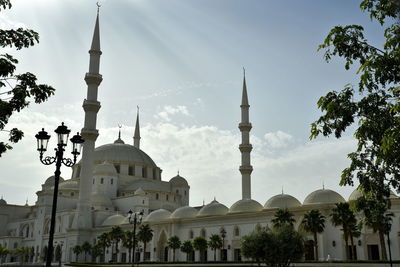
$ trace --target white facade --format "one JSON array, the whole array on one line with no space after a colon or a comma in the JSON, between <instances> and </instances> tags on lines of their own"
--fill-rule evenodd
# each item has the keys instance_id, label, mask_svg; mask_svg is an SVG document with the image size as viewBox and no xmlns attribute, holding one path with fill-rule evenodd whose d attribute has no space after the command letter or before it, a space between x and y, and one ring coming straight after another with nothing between
<instances>
[{"instance_id":1,"label":"white facade","mask_svg":"<svg viewBox=\"0 0 400 267\"><path fill-rule=\"evenodd\" d=\"M98 133L96 129L97 112L100 107L97 97L97 91L102 79L99 73L100 49L99 18L97 18L90 55L90 66L85 78L88 88L88 96L84 101L85 121L82 134L86 140L82 160L73 167L72 177L68 180L60 179L54 243L62 246L62 262L75 261L72 249L75 245L88 241L93 243L96 237L117 225L124 230L133 230L126 216L129 210L136 212L143 211L145 215L142 223L148 223L154 231L153 240L148 244L146 253L139 248L142 260L144 256L151 260L172 260L172 252L165 247L169 237L176 235L183 241L193 239L198 236L208 237L213 234L219 234L222 228L226 231L223 251L217 250L217 259L221 261L223 253L227 260L240 260L241 237L270 224L278 208L287 208L295 214L297 228L304 214L311 209L318 209L328 218L334 203L346 201L337 193L327 189L321 189L313 192L301 203L293 196L282 194L271 197L263 205L251 199L251 173L253 168L250 163L250 153L252 148L249 138L251 127L249 119L249 105L246 84L244 79L241 107L242 117L239 126L242 136L242 143L239 147L242 157L242 164L239 169L242 175L242 198L229 208L215 200L208 204L200 207L189 207L190 187L186 179L178 175L165 182L161 177L162 171L148 155L140 149L139 115L137 118L135 131L132 144L126 144L120 137L113 143L95 146ZM20 247L31 247L35 251L29 261L42 263L44 249L47 245L54 183L54 177L49 177L37 193L37 200L34 206L22 206L7 204L5 200L0 200L0 244L11 250ZM327 218L325 231L318 235L319 243L319 254L322 259L345 259L345 246L341 230L333 226ZM370 259L380 253L378 236L369 229L364 228L361 236L355 240L358 259ZM400 257L399 234L400 199L393 194L391 211L395 214L390 235L392 256L395 260ZM118 256L119 261L128 261L128 251L122 247ZM186 260L186 255L177 249L176 260ZM208 261L213 259L213 251L209 250L207 254ZM106 262L112 257L110 248L105 257ZM358 191L349 196L351 201L357 198ZM15 261L10 255L6 261ZM200 255L196 252L195 259L199 259Z\"/></svg>"}]
</instances>

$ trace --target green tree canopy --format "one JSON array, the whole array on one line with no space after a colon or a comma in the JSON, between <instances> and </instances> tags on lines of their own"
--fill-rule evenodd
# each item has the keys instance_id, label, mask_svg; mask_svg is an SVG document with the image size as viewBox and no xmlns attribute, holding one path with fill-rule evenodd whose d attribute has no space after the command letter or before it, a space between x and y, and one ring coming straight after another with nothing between
<instances>
[{"instance_id":1,"label":"green tree canopy","mask_svg":"<svg viewBox=\"0 0 400 267\"><path fill-rule=\"evenodd\" d=\"M289 225L293 227L295 222L294 216L295 215L287 210L289 209L278 209L275 214L274 216L275 218L271 220L273 227L279 228L285 225Z\"/></svg>"},{"instance_id":2,"label":"green tree canopy","mask_svg":"<svg viewBox=\"0 0 400 267\"><path fill-rule=\"evenodd\" d=\"M18 112L29 106L30 100L38 104L47 100L50 96L54 94L55 89L48 85L37 83L37 79L35 75L29 72L18 74L16 72L16 67L19 61L14 57L7 53L0 53L0 131L8 132L8 141L0 141L0 158L3 153L12 148L11 144L16 143L21 140L24 134L22 131L16 128L8 129L4 129L13 113ZM0 47L3 48L7 47L19 50L23 48L28 48L39 42L39 34L33 30L29 29L17 28L19 29L8 29L6 30L0 29ZM11 8L11 0L0 0L0 11Z\"/></svg>"},{"instance_id":3,"label":"green tree canopy","mask_svg":"<svg viewBox=\"0 0 400 267\"><path fill-rule=\"evenodd\" d=\"M76 262L78 262L79 253L80 255L82 252L82 247L79 245L75 245L72 250L73 250L73 252L76 256Z\"/></svg>"},{"instance_id":4,"label":"green tree canopy","mask_svg":"<svg viewBox=\"0 0 400 267\"><path fill-rule=\"evenodd\" d=\"M318 241L317 234L323 232L325 227L325 216L321 214L320 210L316 210L312 209L304 215L301 225L302 227L305 231L313 234L315 252L316 260L320 259L319 258L318 251Z\"/></svg>"},{"instance_id":5,"label":"green tree canopy","mask_svg":"<svg viewBox=\"0 0 400 267\"><path fill-rule=\"evenodd\" d=\"M84 260L86 263L87 259L87 255L88 253L90 254L92 249L92 245L87 241L86 241L82 244L81 248L82 246L82 250L84 253Z\"/></svg>"},{"instance_id":6,"label":"green tree canopy","mask_svg":"<svg viewBox=\"0 0 400 267\"><path fill-rule=\"evenodd\" d=\"M180 249L182 252L186 253L187 257L187 260L189 260L189 255L194 251L193 244L191 240L187 240L183 242Z\"/></svg>"},{"instance_id":7,"label":"green tree canopy","mask_svg":"<svg viewBox=\"0 0 400 267\"><path fill-rule=\"evenodd\" d=\"M150 224L144 224L140 225L137 235L138 240L142 242L144 247L144 252L146 252L147 243L151 241L153 237L153 231L149 225Z\"/></svg>"},{"instance_id":8,"label":"green tree canopy","mask_svg":"<svg viewBox=\"0 0 400 267\"><path fill-rule=\"evenodd\" d=\"M178 236L174 235L176 236L171 236L168 240L167 245L169 248L173 250L173 261L175 261L175 253L176 249L179 249L181 245L181 242Z\"/></svg>"},{"instance_id":9,"label":"green tree canopy","mask_svg":"<svg viewBox=\"0 0 400 267\"><path fill-rule=\"evenodd\" d=\"M293 227L288 224L286 224L280 227L274 227L272 230L268 228L262 229L261 231L255 232L243 238L242 245L242 252L245 257L253 259L259 263L262 262L271 267L285 267L290 266L292 262L298 261L303 257L304 251L304 241L302 237Z\"/></svg>"},{"instance_id":10,"label":"green tree canopy","mask_svg":"<svg viewBox=\"0 0 400 267\"><path fill-rule=\"evenodd\" d=\"M208 247L210 247L213 251L214 249L214 261L216 261L216 250L222 248L223 244L221 237L217 234L212 234L209 239L208 243Z\"/></svg>"}]
</instances>

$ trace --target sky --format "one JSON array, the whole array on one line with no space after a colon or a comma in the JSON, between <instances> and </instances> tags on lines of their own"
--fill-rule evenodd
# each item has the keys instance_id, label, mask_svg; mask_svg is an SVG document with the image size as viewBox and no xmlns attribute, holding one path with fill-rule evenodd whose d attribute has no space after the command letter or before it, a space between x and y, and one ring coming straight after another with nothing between
<instances>
[{"instance_id":1,"label":"sky","mask_svg":"<svg viewBox=\"0 0 400 267\"><path fill-rule=\"evenodd\" d=\"M357 69L344 70L344 61L336 57L330 63L324 62L323 51L316 51L331 28L337 25L359 24L365 27L367 40L379 47L383 45L383 29L359 9L359 0L301 0L217 0L102 0L100 11L101 64L100 72L103 76L98 98L101 103L97 124L100 134L95 146L114 142L118 135L118 125L122 124L122 140L133 144L133 128L136 116L136 107L140 105L141 147L163 171L162 178L166 182L179 172L190 184L190 205L195 206L210 202L214 198L228 206L241 198L240 152L238 148L240 141L239 122L243 72L245 66L250 107L252 154L252 198L263 204L271 197L282 192L292 195L302 202L309 193L323 187L337 191L346 199L355 188L338 186L341 172L349 163L346 155L356 148L351 129L340 139L320 137L310 141L310 124L321 115L316 104L319 98L332 90L340 91L347 83L357 85ZM0 158L0 193L7 202L13 204L34 204L37 192L46 179L54 173L55 166L44 166L39 162L34 135L43 127L53 135L49 147L50 155L55 143L53 130L63 121L74 133L83 127L84 114L82 104L87 88L83 78L88 69L90 44L96 16L96 1L64 0L14 0L12 9L0 12L0 28L28 27L40 33L40 43L31 48L18 51L8 48L2 49L1 53L7 52L19 59L17 73L29 71L37 75L40 82L52 85L57 91L46 103L31 106L12 116L7 128L17 127L25 132L25 138ZM71 172L66 166L61 169L63 178L70 178ZM0 132L0 139L5 140L7 136L5 132Z\"/></svg>"}]
</instances>

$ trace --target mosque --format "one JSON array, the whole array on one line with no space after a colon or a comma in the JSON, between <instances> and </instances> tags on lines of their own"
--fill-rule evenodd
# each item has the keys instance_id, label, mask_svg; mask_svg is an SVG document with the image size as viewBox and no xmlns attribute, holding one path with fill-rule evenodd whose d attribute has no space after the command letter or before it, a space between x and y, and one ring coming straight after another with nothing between
<instances>
[{"instance_id":1,"label":"mosque","mask_svg":"<svg viewBox=\"0 0 400 267\"><path fill-rule=\"evenodd\" d=\"M97 15L90 53L89 71L85 76L87 87L87 97L83 102L85 117L84 126L81 133L85 141L81 161L74 166L71 179L60 179L54 242L55 246L61 246L63 262L75 261L72 247L85 241L93 243L100 234L110 231L113 226L119 226L124 230L132 230L133 226L128 221L128 210L144 213L142 223L148 223L153 231L153 239L146 245L146 252L141 244L138 248L137 258L154 261L172 261L172 251L167 248L167 238L177 235L181 241L192 240L199 235L208 239L210 235L225 232L222 249L217 251L217 260L237 261L243 260L240 251L242 237L270 224L278 208L286 208L295 215L297 229L304 214L311 209L318 209L328 218L335 203L346 201L339 193L324 188L310 193L302 203L294 197L283 193L269 198L263 205L251 199L251 174L253 169L250 159L252 148L249 136L252 126L249 119L249 104L245 77L243 83L241 105L241 121L239 125L242 139L239 148L242 160L239 168L242 178L242 198L229 207L215 200L205 205L197 207L189 206L190 187L186 179L178 175L166 181L162 179L162 170L140 147L140 127L138 114L132 144L125 143L120 137L112 143L98 146L94 146L98 135L96 120L100 105L97 96L98 88L102 80L99 70L101 53L100 44L99 14ZM50 176L37 192L37 200L34 206L8 204L4 199L0 199L0 244L10 250L22 247L30 247L33 252L27 260L34 263L42 262L48 241L54 182L54 176ZM345 245L342 231L327 219L324 232L318 235L319 251L320 259L345 259ZM357 259L368 260L381 259L378 234L364 226L361 236L355 240ZM400 259L400 200L394 193L391 198L392 202L392 211L395 215L390 234L390 242L393 259ZM197 251L189 256L193 259L213 260L213 252L209 250L201 254ZM128 262L128 251L122 247L117 255L112 256L120 262ZM314 259L311 234L306 243L306 259ZM176 260L186 260L186 254L176 250ZM360 194L356 189L347 201L359 198ZM112 257L110 248L102 260L109 261ZM15 261L12 255L8 255L6 261Z\"/></svg>"}]
</instances>

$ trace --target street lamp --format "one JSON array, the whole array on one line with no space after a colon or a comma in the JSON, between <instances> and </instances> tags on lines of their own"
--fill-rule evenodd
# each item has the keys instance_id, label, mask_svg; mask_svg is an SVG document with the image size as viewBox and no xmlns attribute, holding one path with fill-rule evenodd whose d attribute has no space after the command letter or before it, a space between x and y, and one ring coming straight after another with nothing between
<instances>
[{"instance_id":1,"label":"street lamp","mask_svg":"<svg viewBox=\"0 0 400 267\"><path fill-rule=\"evenodd\" d=\"M136 237L136 226L141 223L143 215L143 211L139 212L140 213L134 212L131 211L133 210L129 210L128 214L129 223L132 224L133 224L133 247L132 252L133 250L132 257L132 266L134 266L135 258Z\"/></svg>"},{"instance_id":2,"label":"street lamp","mask_svg":"<svg viewBox=\"0 0 400 267\"><path fill-rule=\"evenodd\" d=\"M223 228L221 228L220 233L221 236L223 241L222 252L223 250L223 259L221 260L225 261L225 255L224 242L226 235L226 230Z\"/></svg>"},{"instance_id":3,"label":"street lamp","mask_svg":"<svg viewBox=\"0 0 400 267\"><path fill-rule=\"evenodd\" d=\"M64 149L68 142L68 138L70 131L63 123L54 131L57 135L57 142L58 140L57 148L55 148L55 156L51 157L49 156L43 157L44 152L46 152L49 139L50 139L50 135L42 128L42 131L38 132L35 136L37 140L37 149L39 152L39 157L41 162L45 165L50 165L55 163L56 167L55 175L53 199L50 228L48 246L48 250L46 260L46 267L50 267L52 259L53 251L53 243L55 223L55 219L57 203L58 189L59 181L61 172L60 169L62 164L68 167L72 167L76 162L77 157L80 155L82 147L84 140L78 133L69 140L72 142L72 151L73 159L63 157Z\"/></svg>"}]
</instances>

